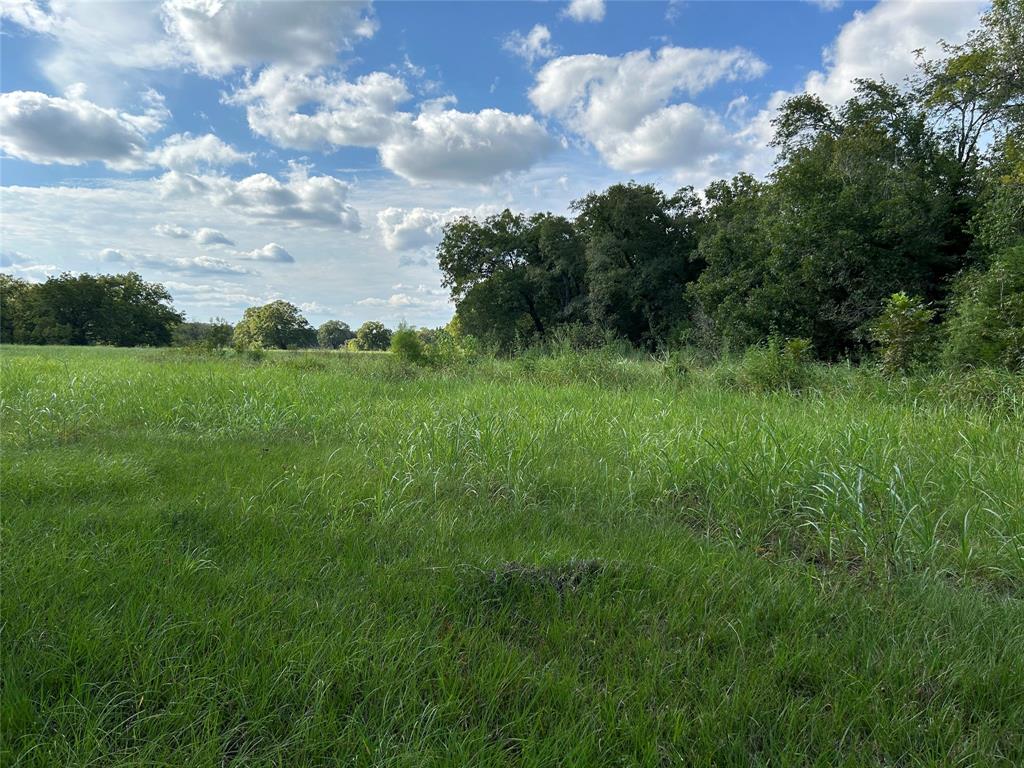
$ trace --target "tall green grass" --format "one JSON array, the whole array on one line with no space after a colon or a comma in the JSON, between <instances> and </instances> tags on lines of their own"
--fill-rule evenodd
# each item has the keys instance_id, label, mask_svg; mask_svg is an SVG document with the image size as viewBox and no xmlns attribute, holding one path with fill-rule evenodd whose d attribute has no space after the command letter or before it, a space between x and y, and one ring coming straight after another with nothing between
<instances>
[{"instance_id":1,"label":"tall green grass","mask_svg":"<svg viewBox=\"0 0 1024 768\"><path fill-rule=\"evenodd\" d=\"M1018 765L1024 762L1024 470L1024 393L1020 378L986 371L891 381L864 369L813 368L801 390L749 391L737 360L710 367L653 361L602 350L523 355L511 361L486 358L438 370L401 366L385 354L271 353L262 360L150 350L4 348L0 355L2 440L2 765Z\"/></svg>"}]
</instances>

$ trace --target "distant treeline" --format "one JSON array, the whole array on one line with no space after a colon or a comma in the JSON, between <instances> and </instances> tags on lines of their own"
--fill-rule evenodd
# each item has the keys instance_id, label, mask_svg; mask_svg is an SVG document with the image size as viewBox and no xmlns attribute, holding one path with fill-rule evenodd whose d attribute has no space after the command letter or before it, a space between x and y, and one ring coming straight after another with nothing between
<instances>
[{"instance_id":1,"label":"distant treeline","mask_svg":"<svg viewBox=\"0 0 1024 768\"><path fill-rule=\"evenodd\" d=\"M243 318L236 326L219 317L207 322L186 322L183 315L171 306L171 295L161 284L145 282L136 272L120 275L61 274L40 283L31 283L0 273L0 343L137 346L169 346L220 348L231 346L248 349L253 347L291 349L318 347L332 349L343 347L368 351L389 349L392 331L378 321L368 321L353 332L345 322L331 320L314 329L294 305L280 300L246 310ZM431 333L423 328L419 333L426 339Z\"/></svg>"},{"instance_id":2,"label":"distant treeline","mask_svg":"<svg viewBox=\"0 0 1024 768\"><path fill-rule=\"evenodd\" d=\"M1021 363L1024 320L1024 18L1020 0L998 0L964 45L944 45L941 60L922 60L907 89L871 80L857 80L855 96L837 109L810 94L788 99L774 120L777 165L766 182L745 174L711 184L702 195L687 187L669 196L652 185L620 184L573 202L573 219L550 214L528 216L507 211L480 221L465 217L447 225L437 255L463 331L505 349L532 344L561 328L582 335L611 333L648 348L688 344L739 349L776 337L808 339L820 358L858 357L887 333L879 324L914 325L922 316L959 353L978 362Z\"/></svg>"}]
</instances>

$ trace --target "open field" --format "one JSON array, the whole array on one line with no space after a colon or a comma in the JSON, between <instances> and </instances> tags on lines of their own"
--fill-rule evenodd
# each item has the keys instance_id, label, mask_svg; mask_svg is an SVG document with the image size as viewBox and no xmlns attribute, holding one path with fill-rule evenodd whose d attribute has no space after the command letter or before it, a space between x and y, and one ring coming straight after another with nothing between
<instances>
[{"instance_id":1,"label":"open field","mask_svg":"<svg viewBox=\"0 0 1024 768\"><path fill-rule=\"evenodd\" d=\"M2 352L2 765L207 766L980 765L1024 765L1024 390L1020 377L942 377L887 385L873 374L842 368L819 372L816 387L803 393L752 394L722 385L729 371L699 371L673 378L656 363L603 357L487 361L455 371L403 370L386 356L304 353L271 355L263 362L186 355L169 350L5 348Z\"/></svg>"}]
</instances>

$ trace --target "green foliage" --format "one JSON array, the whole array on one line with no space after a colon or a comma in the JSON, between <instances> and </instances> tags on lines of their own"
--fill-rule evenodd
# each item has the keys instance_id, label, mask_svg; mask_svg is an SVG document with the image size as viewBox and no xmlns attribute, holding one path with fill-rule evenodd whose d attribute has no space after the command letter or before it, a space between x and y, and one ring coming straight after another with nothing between
<instances>
[{"instance_id":1,"label":"green foliage","mask_svg":"<svg viewBox=\"0 0 1024 768\"><path fill-rule=\"evenodd\" d=\"M320 348L327 349L338 349L344 346L351 340L355 338L356 334L352 332L348 324L337 320L329 320L322 324L317 331L317 341Z\"/></svg>"},{"instance_id":2,"label":"green foliage","mask_svg":"<svg viewBox=\"0 0 1024 768\"><path fill-rule=\"evenodd\" d=\"M947 361L956 366L996 365L1015 370L1024 369L1024 245L1006 249L997 255L987 268L979 268L961 278L956 287L950 316L946 323L947 337L945 356Z\"/></svg>"},{"instance_id":3,"label":"green foliage","mask_svg":"<svg viewBox=\"0 0 1024 768\"><path fill-rule=\"evenodd\" d=\"M146 282L135 272L121 275L62 274L35 285L4 276L0 282L0 341L30 344L64 344L73 345L102 344L120 346L164 346L171 343L173 330L184 317L170 306L171 296L162 285Z\"/></svg>"},{"instance_id":4,"label":"green foliage","mask_svg":"<svg viewBox=\"0 0 1024 768\"><path fill-rule=\"evenodd\" d=\"M573 203L576 227L586 242L586 276L590 319L597 325L627 339L634 344L652 348L665 341L676 326L686 318L688 308L683 299L684 287L699 274L702 264L697 254L697 234L701 213L700 201L688 187L669 198L653 185L616 184L601 193L593 193Z\"/></svg>"},{"instance_id":5,"label":"green foliage","mask_svg":"<svg viewBox=\"0 0 1024 768\"><path fill-rule=\"evenodd\" d=\"M243 350L255 347L284 349L312 347L316 342L316 333L295 305L281 299L261 306L246 309L242 319L234 329L234 343L236 347Z\"/></svg>"},{"instance_id":6,"label":"green foliage","mask_svg":"<svg viewBox=\"0 0 1024 768\"><path fill-rule=\"evenodd\" d=\"M416 331L403 323L391 336L390 345L390 350L395 359L404 364L424 365L427 361L427 356L425 352L425 345Z\"/></svg>"},{"instance_id":7,"label":"green foliage","mask_svg":"<svg viewBox=\"0 0 1024 768\"><path fill-rule=\"evenodd\" d=\"M222 318L215 318L208 322L183 322L174 328L173 335L173 344L177 346L197 348L203 350L212 350L221 349L231 346L233 338L234 327Z\"/></svg>"},{"instance_id":8,"label":"green foliage","mask_svg":"<svg viewBox=\"0 0 1024 768\"><path fill-rule=\"evenodd\" d=\"M763 393L778 391L788 391L797 392L809 386L813 380L813 348L809 339L797 338L789 339L783 342L778 336L772 335L766 345L752 347L746 351L735 374L735 382L738 387L747 391Z\"/></svg>"},{"instance_id":9,"label":"green foliage","mask_svg":"<svg viewBox=\"0 0 1024 768\"><path fill-rule=\"evenodd\" d=\"M883 304L883 313L871 324L871 338L879 347L883 371L891 374L904 373L928 358L934 348L934 327L932 323L936 313L919 297L912 297L904 292L896 292Z\"/></svg>"},{"instance_id":10,"label":"green foliage","mask_svg":"<svg viewBox=\"0 0 1024 768\"><path fill-rule=\"evenodd\" d=\"M384 351L390 348L392 332L381 323L377 321L367 321L360 326L355 335L356 348L361 351Z\"/></svg>"},{"instance_id":11,"label":"green foliage","mask_svg":"<svg viewBox=\"0 0 1024 768\"><path fill-rule=\"evenodd\" d=\"M542 340L555 326L583 319L584 270L583 245L571 222L561 217L545 214L528 217L506 211L478 222L465 216L447 225L437 253L445 287L449 288L465 332L505 351L520 343Z\"/></svg>"}]
</instances>

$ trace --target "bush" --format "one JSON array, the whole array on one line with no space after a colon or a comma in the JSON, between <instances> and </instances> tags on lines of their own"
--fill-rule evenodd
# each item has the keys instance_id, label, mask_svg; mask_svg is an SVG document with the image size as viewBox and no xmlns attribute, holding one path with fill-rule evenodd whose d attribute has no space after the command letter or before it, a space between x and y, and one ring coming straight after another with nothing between
<instances>
[{"instance_id":1,"label":"bush","mask_svg":"<svg viewBox=\"0 0 1024 768\"><path fill-rule=\"evenodd\" d=\"M747 350L735 372L729 372L738 387L752 392L767 392L784 390L797 391L806 388L812 381L812 342L807 338L794 338L783 342L776 336L772 336L766 346L753 347Z\"/></svg>"},{"instance_id":2,"label":"bush","mask_svg":"<svg viewBox=\"0 0 1024 768\"><path fill-rule=\"evenodd\" d=\"M403 363L418 365L427 364L427 359L424 349L424 344L415 330L408 326L403 324L392 334L390 342L390 350L396 359Z\"/></svg>"},{"instance_id":3,"label":"bush","mask_svg":"<svg viewBox=\"0 0 1024 768\"><path fill-rule=\"evenodd\" d=\"M883 314L873 322L870 329L871 337L879 346L883 371L890 374L907 372L915 365L927 359L934 346L934 328L932 324L935 312L927 307L923 299L910 296L904 292L898 292L889 297L884 304Z\"/></svg>"},{"instance_id":4,"label":"bush","mask_svg":"<svg viewBox=\"0 0 1024 768\"><path fill-rule=\"evenodd\" d=\"M947 362L955 366L995 365L1013 370L1024 370L1024 245L1002 251L986 270L970 273L960 280L955 288L951 315L946 325L947 338L944 352Z\"/></svg>"}]
</instances>

